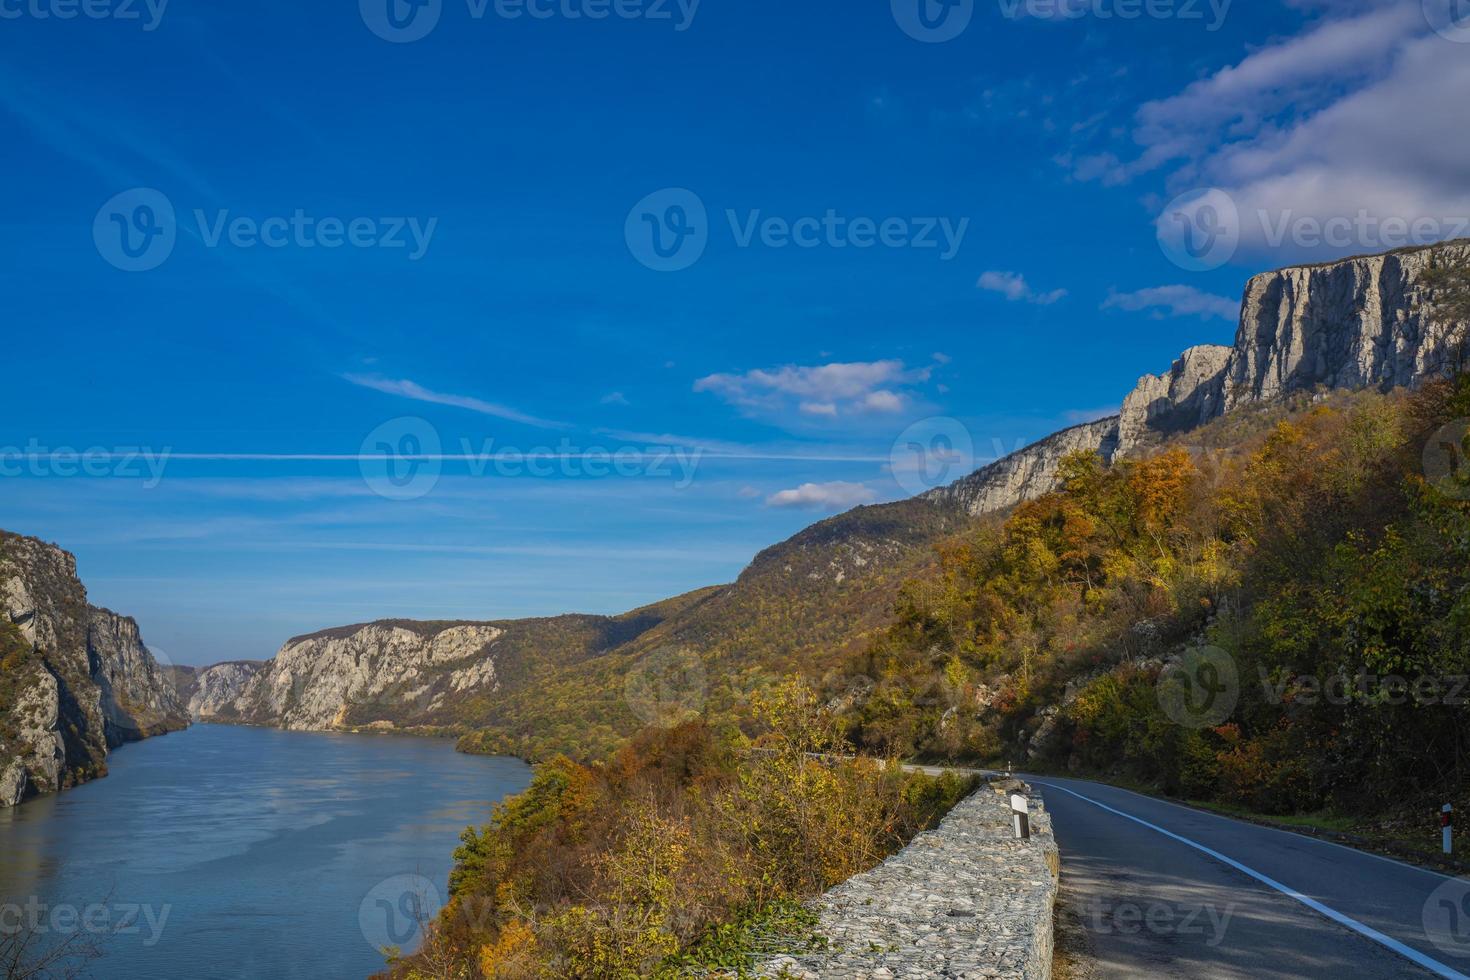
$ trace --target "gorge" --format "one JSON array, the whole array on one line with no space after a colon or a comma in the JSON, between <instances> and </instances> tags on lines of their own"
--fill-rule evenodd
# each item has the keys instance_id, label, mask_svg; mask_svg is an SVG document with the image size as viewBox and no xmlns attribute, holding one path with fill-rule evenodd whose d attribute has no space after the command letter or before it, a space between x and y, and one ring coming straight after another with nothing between
<instances>
[{"instance_id":1,"label":"gorge","mask_svg":"<svg viewBox=\"0 0 1470 980\"><path fill-rule=\"evenodd\" d=\"M616 616L583 615L477 622L388 619L293 637L268 661L237 660L202 668L159 664L131 619L90 604L72 555L40 540L7 533L0 540L0 657L0 800L16 839L28 848L6 889L81 901L86 862L64 862L39 828L47 813L69 813L78 854L120 828L158 846L123 870L167 877L183 897L206 867L228 878L188 907L195 927L237 934L236 960L269 971L290 957L236 924L218 896L244 885L264 904L285 902L320 870L337 889L320 907L321 961L361 972L377 966L378 932L359 923L362 943L347 913L386 886L401 900L403 877L505 900L465 949L496 950L522 933L518 899L500 893L501 871L465 883L514 853L533 870L555 853L565 793L594 813L636 814L644 790L704 779L740 786L738 759L769 781L741 803L754 811L793 775L821 781L808 745L788 744L787 770L731 733L768 678L797 674L823 678L801 712L868 700L856 749L889 758L948 758L943 737L1006 700L1013 711L1030 665L973 657L991 672L969 668L925 631L937 620L906 589L933 583L934 553L987 541L1006 514L1066 526L1078 519L1064 475L1089 464L1132 492L1140 472L1183 499L1192 438L1207 450L1222 428L1260 418L1286 432L1309 415L1369 425L1375 452L1412 433L1374 419L1411 416L1406 393L1460 368L1467 327L1439 313L1440 296L1423 282L1432 263L1470 264L1470 244L1453 245L1268 273L1249 281L1234 345L1190 347L1166 372L1141 378L1115 415L1064 430L926 495L841 513L759 553L734 584L704 588ZM1203 643L1230 585L1171 606L1147 604L1190 582L1159 538L1115 587L1112 608L1083 591L1033 615L1063 641L1081 618L1096 616L1093 648L1047 647L1052 677L1016 717L1027 762L1070 767L1092 743L1093 760L1122 754L1085 725L1126 685L1168 709L1152 678L1186 641ZM911 917L926 936L974 938L952 923L954 897L941 887L926 905L897 900L919 881L949 881L959 863L941 848L982 838L996 844L1005 888L971 867L969 906L1016 901L1019 909L973 923L1006 934L982 959L1020 963L1050 958L1050 929L1022 934L1009 923L1050 922L1056 852L1018 855L1008 836L1004 805L981 794L906 851L868 851L889 860L828 893L823 928L848 938L905 933ZM829 683L840 657L867 649L929 661L950 684L942 715L913 683L896 710L928 717L923 752L889 751L877 689ZM906 829L920 832L957 787L887 784L855 764L873 792L921 800ZM457 736L463 751L550 762L491 824L456 835L533 778L516 759L468 759L403 734ZM119 778L58 798L54 794L106 774L111 749L187 727L191 720L213 723L117 761ZM1150 745L1214 745L1232 726L1169 732ZM129 950L112 963L143 977L161 953ZM1176 611L1176 633L1154 644L1151 608ZM209 841L188 837L200 793L208 802ZM886 955L897 968L934 952L893 942ZM1005 595L961 586L950 609ZM974 763L996 742L975 738L960 747ZM1324 421L1325 440L1303 442L1329 458L1336 430ZM413 815L405 842L388 804ZM647 846L678 843L655 821ZM340 853L372 845L373 860L345 861ZM495 833L532 833L524 852ZM902 624L915 630L885 650L881 642ZM832 954L855 963L870 955L860 946ZM66 865L66 890L42 868ZM193 948L185 942L168 950L183 965ZM667 725L704 710L706 724ZM980 829L968 823L982 805L991 812ZM428 875L410 865L433 851ZM1021 580L1020 593L1041 594L1037 581ZM1111 558L1083 555L1104 571ZM1134 515L1139 540L1152 532Z\"/></svg>"},{"instance_id":2,"label":"gorge","mask_svg":"<svg viewBox=\"0 0 1470 980\"><path fill-rule=\"evenodd\" d=\"M396 620L333 629L288 641L269 662L223 664L193 672L185 692L195 717L311 730L394 729L463 733L462 748L541 758L561 750L604 751L639 725L622 696L626 672L672 651L700 660L708 689L698 692L718 705L740 696L727 680L750 670L819 664L823 655L882 626L902 575L926 560L932 544L981 516L999 513L1055 489L1059 462L1071 451L1093 451L1109 462L1146 455L1152 448L1217 419L1296 394L1409 387L1452 372L1460 364L1467 326L1437 316L1434 292L1422 284L1426 269L1470 260L1470 243L1459 242L1263 273L1247 282L1234 345L1190 347L1165 373L1144 376L1123 400L1119 414L1062 431L917 498L858 508L814 525L759 554L735 583L692 592L618 617L577 616L489 623L424 623Z\"/></svg>"}]
</instances>

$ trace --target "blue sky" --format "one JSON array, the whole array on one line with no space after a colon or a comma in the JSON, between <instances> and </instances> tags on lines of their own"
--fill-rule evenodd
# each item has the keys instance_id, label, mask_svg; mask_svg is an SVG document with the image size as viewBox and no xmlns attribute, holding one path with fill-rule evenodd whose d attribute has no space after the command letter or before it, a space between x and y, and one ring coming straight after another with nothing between
<instances>
[{"instance_id":1,"label":"blue sky","mask_svg":"<svg viewBox=\"0 0 1470 980\"><path fill-rule=\"evenodd\" d=\"M974 444L974 462L1115 408L1140 374L1162 370L1188 345L1229 342L1245 278L1272 265L1393 246L1397 219L1421 239L1464 233L1468 37L1441 2L1157 2L1168 17L1121 18L1131 0L1016 1L974 0L954 38L927 43L905 2L620 2L625 15L591 19L599 0L535 0L542 17L509 17L525 4L440 0L425 37L390 41L386 2L234 5L95 1L94 16L63 17L67 0L0 0L6 382L0 390L0 525L74 550L94 601L137 616L151 645L181 664L270 655L291 634L382 617L475 618L618 611L735 576L756 552L836 509L923 489L903 453L939 434ZM507 450L558 457L534 476L516 458L375 460L379 443L414 456L470 457ZM660 260L647 235L693 229L691 249ZM1319 243L1311 229L1362 213L1346 232ZM1182 215L1201 239L1185 253L1171 232ZM67 450L110 453L70 466ZM161 479L132 453L157 453Z\"/></svg>"}]
</instances>

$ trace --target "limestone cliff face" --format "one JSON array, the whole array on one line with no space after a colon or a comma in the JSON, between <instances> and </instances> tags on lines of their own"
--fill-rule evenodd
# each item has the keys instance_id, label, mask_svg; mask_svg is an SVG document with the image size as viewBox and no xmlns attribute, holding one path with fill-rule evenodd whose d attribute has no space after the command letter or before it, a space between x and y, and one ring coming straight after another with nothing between
<instances>
[{"instance_id":1,"label":"limestone cliff face","mask_svg":"<svg viewBox=\"0 0 1470 980\"><path fill-rule=\"evenodd\" d=\"M436 628L428 624L377 623L325 632L287 642L270 662L252 669L233 664L213 667L201 673L199 692L191 703L201 719L274 725L295 730L327 730L350 726L393 727L399 724L431 723L450 698L474 692L492 693L498 688L496 644L507 631L490 624L457 624Z\"/></svg>"},{"instance_id":2,"label":"limestone cliff face","mask_svg":"<svg viewBox=\"0 0 1470 980\"><path fill-rule=\"evenodd\" d=\"M29 794L54 792L104 773L108 750L122 743L183 727L187 722L184 707L140 637L135 621L89 605L72 554L36 539L0 532L0 625L4 625L8 667L0 689L0 804L12 806Z\"/></svg>"},{"instance_id":3,"label":"limestone cliff face","mask_svg":"<svg viewBox=\"0 0 1470 980\"><path fill-rule=\"evenodd\" d=\"M223 663L200 669L185 668L175 677L180 696L186 699L189 714L193 721L217 717L230 704L240 697L265 665L259 661L235 661Z\"/></svg>"},{"instance_id":4,"label":"limestone cliff face","mask_svg":"<svg viewBox=\"0 0 1470 980\"><path fill-rule=\"evenodd\" d=\"M177 729L187 717L186 709L159 663L142 641L136 621L106 609L89 606L88 658L91 675L98 686L107 742L110 748L127 742Z\"/></svg>"},{"instance_id":5,"label":"limestone cliff face","mask_svg":"<svg viewBox=\"0 0 1470 980\"><path fill-rule=\"evenodd\" d=\"M975 515L1000 511L1050 491L1056 486L1058 465L1066 455L1078 451L1098 452L1110 460L1116 451L1120 421L1118 415L1107 418L1066 429L1001 459L952 484L929 492L925 498L938 502L953 502Z\"/></svg>"},{"instance_id":6,"label":"limestone cliff face","mask_svg":"<svg viewBox=\"0 0 1470 980\"><path fill-rule=\"evenodd\" d=\"M1325 265L1290 268L1253 277L1246 288L1241 323L1230 362L1222 380L1222 411L1321 385L1331 388L1403 387L1455 368L1467 325L1438 323L1432 312L1433 297L1420 286L1420 277L1432 261L1470 261L1470 243L1460 242L1438 248L1362 257Z\"/></svg>"},{"instance_id":7,"label":"limestone cliff face","mask_svg":"<svg viewBox=\"0 0 1470 980\"><path fill-rule=\"evenodd\" d=\"M1108 462L1140 453L1165 438L1197 428L1222 414L1305 390L1408 387L1453 371L1460 363L1468 325L1442 323L1434 314L1434 296L1419 283L1430 263L1470 262L1470 242L1458 242L1438 247L1356 258L1323 265L1289 268L1256 276L1247 283L1236 340L1230 347L1212 345L1189 348L1165 374L1144 376L1125 398L1119 416L1062 431L928 495L931 499L957 501L974 515L1000 511L1053 490L1061 456L1080 449L1098 452Z\"/></svg>"},{"instance_id":8,"label":"limestone cliff face","mask_svg":"<svg viewBox=\"0 0 1470 980\"><path fill-rule=\"evenodd\" d=\"M1161 437L1196 428L1217 416L1222 410L1221 380L1233 353L1233 348L1215 345L1191 347L1174 364L1167 374L1144 376L1125 399L1118 422L1117 445L1112 458L1120 458L1134 452Z\"/></svg>"}]
</instances>

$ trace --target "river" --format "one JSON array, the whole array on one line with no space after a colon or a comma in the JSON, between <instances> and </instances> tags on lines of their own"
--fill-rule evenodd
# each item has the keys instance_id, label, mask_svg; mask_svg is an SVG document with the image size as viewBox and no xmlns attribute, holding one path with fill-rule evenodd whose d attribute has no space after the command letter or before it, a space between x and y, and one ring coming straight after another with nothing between
<instances>
[{"instance_id":1,"label":"river","mask_svg":"<svg viewBox=\"0 0 1470 980\"><path fill-rule=\"evenodd\" d=\"M527 787L531 770L518 760L459 755L448 741L391 736L294 733L255 728L197 725L188 730L130 745L111 753L108 777L0 812L0 931L23 924L41 931L46 942L78 930L105 951L89 972L113 980L172 978L361 978L385 966L379 947L417 945L416 908L435 908L444 895L453 850L464 827L484 822L493 803Z\"/></svg>"}]
</instances>

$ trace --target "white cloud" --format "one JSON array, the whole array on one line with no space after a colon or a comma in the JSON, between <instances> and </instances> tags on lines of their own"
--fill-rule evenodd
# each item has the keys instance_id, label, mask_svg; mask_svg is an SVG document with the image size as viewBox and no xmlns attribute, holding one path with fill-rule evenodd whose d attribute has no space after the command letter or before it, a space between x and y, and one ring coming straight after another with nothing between
<instances>
[{"instance_id":1,"label":"white cloud","mask_svg":"<svg viewBox=\"0 0 1470 980\"><path fill-rule=\"evenodd\" d=\"M600 399L600 403L604 405L627 406L629 402L626 396L621 391L615 391L607 394Z\"/></svg>"},{"instance_id":2,"label":"white cloud","mask_svg":"<svg viewBox=\"0 0 1470 980\"><path fill-rule=\"evenodd\" d=\"M1426 31L1427 25L1417 3L1397 3L1364 11L1350 11L1348 16L1326 20L1302 34L1261 47L1236 65L1228 66L1196 82L1177 95L1145 104L1138 112L1141 140L1152 148L1190 145L1195 137L1234 123L1259 127L1270 114L1295 105L1325 82L1341 84L1360 80L1382 70L1401 41Z\"/></svg>"},{"instance_id":3,"label":"white cloud","mask_svg":"<svg viewBox=\"0 0 1470 980\"><path fill-rule=\"evenodd\" d=\"M1241 305L1240 301L1207 293L1189 285L1171 285L1144 289L1128 293L1111 293L1102 305L1102 309L1119 309L1135 312L1150 310L1159 316L1166 315L1177 317L1196 316L1206 319L1217 317L1232 322L1239 320Z\"/></svg>"},{"instance_id":4,"label":"white cloud","mask_svg":"<svg viewBox=\"0 0 1470 980\"><path fill-rule=\"evenodd\" d=\"M436 392L409 380L395 380L372 376L347 374L342 377L350 383L361 387L418 401L460 408L486 415L542 428L558 429L569 428L567 424L533 416L505 406L485 401L479 398Z\"/></svg>"},{"instance_id":5,"label":"white cloud","mask_svg":"<svg viewBox=\"0 0 1470 980\"><path fill-rule=\"evenodd\" d=\"M796 488L781 491L767 498L767 506L778 508L820 509L838 511L873 502L876 498L875 492L865 484L837 481L819 484L807 483Z\"/></svg>"},{"instance_id":6,"label":"white cloud","mask_svg":"<svg viewBox=\"0 0 1470 980\"><path fill-rule=\"evenodd\" d=\"M697 380L694 391L713 393L748 411L784 416L794 411L805 417L830 419L858 414L889 413L902 410L911 397L902 390L929 381L931 368L908 369L899 359L870 362L836 363L818 366L786 366L778 368L753 370L742 374L715 374Z\"/></svg>"},{"instance_id":7,"label":"white cloud","mask_svg":"<svg viewBox=\"0 0 1470 980\"><path fill-rule=\"evenodd\" d=\"M1066 289L1058 289L1047 292L1037 292L1020 273L992 270L982 274L977 283L978 288L1003 295L1007 299L1013 302L1022 301L1039 305L1051 305L1063 299L1067 294Z\"/></svg>"},{"instance_id":8,"label":"white cloud","mask_svg":"<svg viewBox=\"0 0 1470 980\"><path fill-rule=\"evenodd\" d=\"M863 400L864 407L876 412L887 412L891 413L902 411L905 403L903 398L894 392L886 390L880 390L869 393Z\"/></svg>"},{"instance_id":9,"label":"white cloud","mask_svg":"<svg viewBox=\"0 0 1470 980\"><path fill-rule=\"evenodd\" d=\"M1470 158L1470 129L1463 124L1470 93L1470 47L1438 35L1429 24L1436 17L1448 17L1450 0L1316 3L1295 2L1322 13L1297 35L1273 40L1173 95L1144 104L1137 110L1133 154L1108 149L1073 161L1073 177L1118 185L1150 172L1164 171L1171 194L1214 186L1229 195L1240 213L1241 246L1248 252L1278 252L1284 260L1378 251L1470 233L1470 187L1465 180L1465 160ZM1339 230L1322 237L1317 230L1335 220Z\"/></svg>"}]
</instances>

